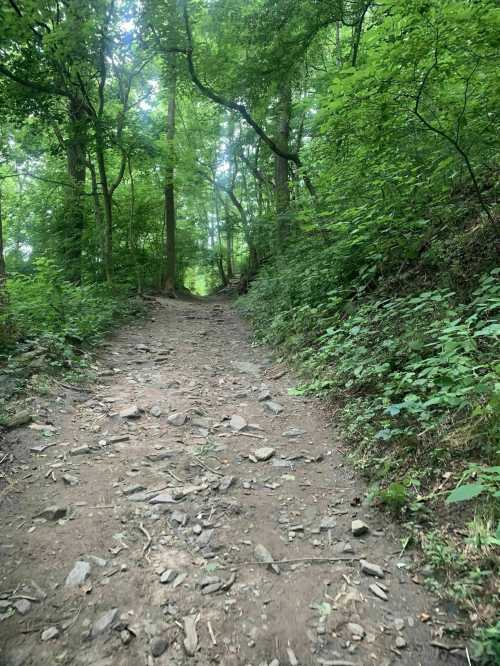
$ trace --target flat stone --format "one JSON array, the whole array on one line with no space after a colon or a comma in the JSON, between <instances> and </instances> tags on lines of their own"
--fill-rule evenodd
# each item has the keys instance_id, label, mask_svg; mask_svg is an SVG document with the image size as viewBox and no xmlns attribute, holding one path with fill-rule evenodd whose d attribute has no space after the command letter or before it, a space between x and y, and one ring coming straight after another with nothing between
<instances>
[{"instance_id":1,"label":"flat stone","mask_svg":"<svg viewBox=\"0 0 500 666\"><path fill-rule=\"evenodd\" d=\"M204 417L195 416L191 418L191 425L198 428L205 429L209 429L211 424L209 419L205 417Z\"/></svg>"},{"instance_id":2,"label":"flat stone","mask_svg":"<svg viewBox=\"0 0 500 666\"><path fill-rule=\"evenodd\" d=\"M141 414L141 410L135 405L130 405L119 412L119 417L126 419L135 419L139 418Z\"/></svg>"},{"instance_id":3,"label":"flat stone","mask_svg":"<svg viewBox=\"0 0 500 666\"><path fill-rule=\"evenodd\" d=\"M122 491L123 495L128 496L138 493L147 489L143 485L139 484L134 484L124 488Z\"/></svg>"},{"instance_id":4,"label":"flat stone","mask_svg":"<svg viewBox=\"0 0 500 666\"><path fill-rule=\"evenodd\" d=\"M23 599L19 599L15 601L14 600L13 606L19 614L23 616L27 614L31 609L32 605L29 600Z\"/></svg>"},{"instance_id":5,"label":"flat stone","mask_svg":"<svg viewBox=\"0 0 500 666\"><path fill-rule=\"evenodd\" d=\"M265 408L273 414L276 415L280 414L284 409L282 405L274 401L269 400L263 402Z\"/></svg>"},{"instance_id":6,"label":"flat stone","mask_svg":"<svg viewBox=\"0 0 500 666\"><path fill-rule=\"evenodd\" d=\"M180 511L174 510L176 511L173 511L170 517L172 522L174 522L178 524L178 525L185 526L188 521L189 517L186 513Z\"/></svg>"},{"instance_id":7,"label":"flat stone","mask_svg":"<svg viewBox=\"0 0 500 666\"><path fill-rule=\"evenodd\" d=\"M360 638L364 638L365 632L364 628L360 625L356 623L347 623L347 628L351 636L355 636Z\"/></svg>"},{"instance_id":8,"label":"flat stone","mask_svg":"<svg viewBox=\"0 0 500 666\"><path fill-rule=\"evenodd\" d=\"M257 377L260 373L260 367L254 363L246 361L233 361L233 366L237 369L244 374L249 374Z\"/></svg>"},{"instance_id":9,"label":"flat stone","mask_svg":"<svg viewBox=\"0 0 500 666\"><path fill-rule=\"evenodd\" d=\"M75 456L79 455L83 455L91 453L91 449L90 447L86 445L81 445L83 446L75 447L69 450L69 455Z\"/></svg>"},{"instance_id":10,"label":"flat stone","mask_svg":"<svg viewBox=\"0 0 500 666\"><path fill-rule=\"evenodd\" d=\"M38 518L43 518L47 520L54 521L58 520L65 517L68 511L67 507L63 506L52 505L45 508L35 517Z\"/></svg>"},{"instance_id":11,"label":"flat stone","mask_svg":"<svg viewBox=\"0 0 500 666\"><path fill-rule=\"evenodd\" d=\"M219 486L219 491L222 492L227 492L227 491L230 487L234 485L235 481L236 480L234 476L225 476L220 479Z\"/></svg>"},{"instance_id":12,"label":"flat stone","mask_svg":"<svg viewBox=\"0 0 500 666\"><path fill-rule=\"evenodd\" d=\"M51 626L42 632L41 636L41 640L45 642L56 638L59 637L60 633L57 627L53 626Z\"/></svg>"},{"instance_id":13,"label":"flat stone","mask_svg":"<svg viewBox=\"0 0 500 666\"><path fill-rule=\"evenodd\" d=\"M160 406L158 405L153 405L150 410L150 414L154 417L158 418L159 417L162 415L162 411Z\"/></svg>"},{"instance_id":14,"label":"flat stone","mask_svg":"<svg viewBox=\"0 0 500 666\"><path fill-rule=\"evenodd\" d=\"M177 575L176 571L172 569L166 569L160 576L160 583L163 584L167 584L173 582Z\"/></svg>"},{"instance_id":15,"label":"flat stone","mask_svg":"<svg viewBox=\"0 0 500 666\"><path fill-rule=\"evenodd\" d=\"M105 632L109 628L110 628L118 614L118 608L113 608L100 615L98 619L94 623L91 630L90 634L90 638L92 639L96 638Z\"/></svg>"},{"instance_id":16,"label":"flat stone","mask_svg":"<svg viewBox=\"0 0 500 666\"><path fill-rule=\"evenodd\" d=\"M275 573L279 574L280 570L278 565L274 563L274 559L272 555L268 549L262 544L258 544L255 546L254 553L255 559L260 563L268 565Z\"/></svg>"},{"instance_id":17,"label":"flat stone","mask_svg":"<svg viewBox=\"0 0 500 666\"><path fill-rule=\"evenodd\" d=\"M267 461L275 455L275 449L271 447L262 447L256 450L255 450L253 454L255 458L259 461Z\"/></svg>"},{"instance_id":18,"label":"flat stone","mask_svg":"<svg viewBox=\"0 0 500 666\"><path fill-rule=\"evenodd\" d=\"M107 444L114 444L129 441L130 437L128 434L122 434L120 435L114 435L106 439Z\"/></svg>"},{"instance_id":19,"label":"flat stone","mask_svg":"<svg viewBox=\"0 0 500 666\"><path fill-rule=\"evenodd\" d=\"M63 482L67 485L71 486L75 486L79 484L79 480L77 477L70 474L64 474L62 478Z\"/></svg>"},{"instance_id":20,"label":"flat stone","mask_svg":"<svg viewBox=\"0 0 500 666\"><path fill-rule=\"evenodd\" d=\"M167 419L168 423L175 426L182 426L186 423L187 419L187 415L179 412L174 412L174 413L170 415Z\"/></svg>"},{"instance_id":21,"label":"flat stone","mask_svg":"<svg viewBox=\"0 0 500 666\"><path fill-rule=\"evenodd\" d=\"M167 504L176 503L177 501L171 493L165 492L157 495L150 499L149 502L151 504Z\"/></svg>"},{"instance_id":22,"label":"flat stone","mask_svg":"<svg viewBox=\"0 0 500 666\"><path fill-rule=\"evenodd\" d=\"M56 427L49 424L45 424L33 423L28 427L34 431L52 433L56 432Z\"/></svg>"},{"instance_id":23,"label":"flat stone","mask_svg":"<svg viewBox=\"0 0 500 666\"><path fill-rule=\"evenodd\" d=\"M369 562L365 560L361 559L360 562L361 571L367 575L381 578L385 578L385 575L381 567L375 564Z\"/></svg>"},{"instance_id":24,"label":"flat stone","mask_svg":"<svg viewBox=\"0 0 500 666\"><path fill-rule=\"evenodd\" d=\"M388 601L388 596L380 586L376 584L371 584L369 587L370 591L381 600Z\"/></svg>"},{"instance_id":25,"label":"flat stone","mask_svg":"<svg viewBox=\"0 0 500 666\"><path fill-rule=\"evenodd\" d=\"M239 415L235 414L231 416L229 424L232 430L239 432L243 431L248 425L246 420Z\"/></svg>"},{"instance_id":26,"label":"flat stone","mask_svg":"<svg viewBox=\"0 0 500 666\"><path fill-rule=\"evenodd\" d=\"M74 587L82 585L87 578L90 574L91 570L91 566L88 562L81 560L77 560L73 568L66 578L65 585L69 587Z\"/></svg>"},{"instance_id":27,"label":"flat stone","mask_svg":"<svg viewBox=\"0 0 500 666\"><path fill-rule=\"evenodd\" d=\"M320 530L325 531L325 530L334 529L336 526L336 522L334 518L330 517L326 517L324 518L323 518L320 524Z\"/></svg>"},{"instance_id":28,"label":"flat stone","mask_svg":"<svg viewBox=\"0 0 500 666\"><path fill-rule=\"evenodd\" d=\"M368 526L362 521L358 519L352 521L351 526L351 531L353 535L354 536L358 537L368 532Z\"/></svg>"},{"instance_id":29,"label":"flat stone","mask_svg":"<svg viewBox=\"0 0 500 666\"><path fill-rule=\"evenodd\" d=\"M282 433L283 438L284 437L291 438L295 438L300 437L306 434L306 431L302 430L298 428L290 428L290 429Z\"/></svg>"},{"instance_id":30,"label":"flat stone","mask_svg":"<svg viewBox=\"0 0 500 666\"><path fill-rule=\"evenodd\" d=\"M151 640L150 646L150 650L153 657L156 658L160 657L167 650L169 643L167 639L161 637L157 637Z\"/></svg>"},{"instance_id":31,"label":"flat stone","mask_svg":"<svg viewBox=\"0 0 500 666\"><path fill-rule=\"evenodd\" d=\"M149 461L154 462L159 462L161 461L172 457L172 452L169 451L165 449L154 452L156 453L147 454L146 457Z\"/></svg>"},{"instance_id":32,"label":"flat stone","mask_svg":"<svg viewBox=\"0 0 500 666\"><path fill-rule=\"evenodd\" d=\"M5 427L9 429L14 429L30 423L32 419L32 415L29 411L25 410L20 410L11 417L7 418L4 422Z\"/></svg>"}]
</instances>

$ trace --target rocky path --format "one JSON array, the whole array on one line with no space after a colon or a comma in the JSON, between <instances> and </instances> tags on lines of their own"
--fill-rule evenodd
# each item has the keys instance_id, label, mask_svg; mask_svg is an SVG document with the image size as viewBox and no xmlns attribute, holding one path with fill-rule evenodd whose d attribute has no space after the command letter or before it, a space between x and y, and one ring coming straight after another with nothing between
<instances>
[{"instance_id":1,"label":"rocky path","mask_svg":"<svg viewBox=\"0 0 500 666\"><path fill-rule=\"evenodd\" d=\"M246 330L228 303L162 301L152 310L153 320L124 329L98 352L98 382L89 394L61 385L58 394L32 399L33 425L11 431L1 444L0 513L0 665L178 666L220 664L227 666L337 666L467 664L465 652L446 632L452 622L436 599L426 593L412 569L411 554L404 553L396 530L384 517L360 503L365 488L342 456L341 445L313 401L287 395L294 378L250 346Z\"/></svg>"}]
</instances>

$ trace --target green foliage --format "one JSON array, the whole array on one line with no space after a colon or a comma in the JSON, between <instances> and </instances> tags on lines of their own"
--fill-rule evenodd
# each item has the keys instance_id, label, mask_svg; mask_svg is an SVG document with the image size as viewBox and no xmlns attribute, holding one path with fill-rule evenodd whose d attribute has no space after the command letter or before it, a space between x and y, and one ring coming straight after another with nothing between
<instances>
[{"instance_id":1,"label":"green foliage","mask_svg":"<svg viewBox=\"0 0 500 666\"><path fill-rule=\"evenodd\" d=\"M500 498L500 466L470 465L464 473L459 484L456 487L448 496L446 501L450 503L466 501L477 497L480 495L485 494L498 502ZM470 478L476 479L473 483L463 483Z\"/></svg>"},{"instance_id":2,"label":"green foliage","mask_svg":"<svg viewBox=\"0 0 500 666\"><path fill-rule=\"evenodd\" d=\"M500 661L500 621L489 627L483 628L477 632L473 644L473 648L472 655L476 662L482 666L496 666Z\"/></svg>"},{"instance_id":3,"label":"green foliage","mask_svg":"<svg viewBox=\"0 0 500 666\"><path fill-rule=\"evenodd\" d=\"M10 349L8 343L0 351L6 354L13 349L13 343L26 346L35 345L44 349L50 358L50 365L56 367L77 363L82 350L99 342L107 332L121 320L133 313L137 314L142 310L136 301L128 300L125 292L117 292L104 285L76 286L64 280L64 271L47 259L40 259L35 262L36 272L32 276L15 275L9 278L7 285L8 305L6 311L0 314L0 330L8 325L15 335L15 340L11 340Z\"/></svg>"}]
</instances>

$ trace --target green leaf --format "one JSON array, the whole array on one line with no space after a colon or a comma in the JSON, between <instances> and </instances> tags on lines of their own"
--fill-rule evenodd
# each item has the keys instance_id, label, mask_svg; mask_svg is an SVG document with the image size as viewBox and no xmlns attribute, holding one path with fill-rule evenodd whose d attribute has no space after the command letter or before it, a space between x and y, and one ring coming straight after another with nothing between
<instances>
[{"instance_id":1,"label":"green leaf","mask_svg":"<svg viewBox=\"0 0 500 666\"><path fill-rule=\"evenodd\" d=\"M478 496L487 488L484 484L465 484L454 489L447 498L446 501L448 503L452 503L457 502L466 501Z\"/></svg>"}]
</instances>

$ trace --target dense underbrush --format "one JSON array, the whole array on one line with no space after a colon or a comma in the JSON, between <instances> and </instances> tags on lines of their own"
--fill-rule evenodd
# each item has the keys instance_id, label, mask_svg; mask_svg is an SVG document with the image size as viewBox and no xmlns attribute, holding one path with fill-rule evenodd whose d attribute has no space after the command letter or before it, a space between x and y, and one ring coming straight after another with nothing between
<instances>
[{"instance_id":1,"label":"dense underbrush","mask_svg":"<svg viewBox=\"0 0 500 666\"><path fill-rule=\"evenodd\" d=\"M354 247L354 261L346 251L351 241L347 234L332 246L318 240L299 243L284 257L263 268L240 306L250 319L258 339L279 349L299 370L303 380L294 393L320 395L330 401L356 464L363 469L370 481L369 499L400 515L408 530L409 540L419 541L432 564L436 589L469 608L475 622L494 623L494 599L498 591L498 548L500 544L500 269L496 267L494 242L485 244L479 257L473 231L457 232L453 238L437 239L416 260L403 262L399 271L393 254L372 262L368 242L361 258Z\"/></svg>"},{"instance_id":2,"label":"dense underbrush","mask_svg":"<svg viewBox=\"0 0 500 666\"><path fill-rule=\"evenodd\" d=\"M5 410L8 399L22 392L27 380L32 377L67 373L74 379L87 371L91 360L90 353L116 325L132 316L138 316L144 313L144 307L137 299L131 298L126 290L112 289L103 284L75 285L65 280L62 271L51 261L41 259L36 264L36 270L32 275L11 274L6 284L6 299L0 314L0 411Z\"/></svg>"}]
</instances>

